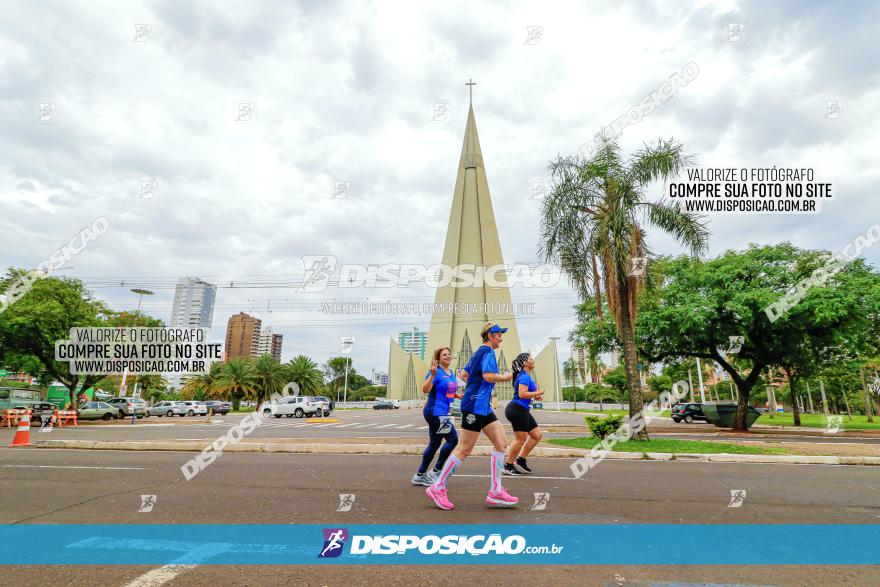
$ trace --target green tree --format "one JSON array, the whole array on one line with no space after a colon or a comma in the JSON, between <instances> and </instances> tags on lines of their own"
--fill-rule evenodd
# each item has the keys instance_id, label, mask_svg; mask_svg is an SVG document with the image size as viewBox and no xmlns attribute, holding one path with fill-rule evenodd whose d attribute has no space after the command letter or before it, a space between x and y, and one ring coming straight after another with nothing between
<instances>
[{"instance_id":1,"label":"green tree","mask_svg":"<svg viewBox=\"0 0 880 587\"><path fill-rule=\"evenodd\" d=\"M738 399L735 430L745 430L745 416L753 388L761 379L761 373L768 367L787 368L796 379L816 374L821 363L859 352L876 333L880 291L878 276L860 260L853 261L823 287L812 287L798 304L772 323L764 309L814 271L824 260L822 251L802 251L788 243L770 246L751 245L744 251L728 251L716 258L703 262L685 257L665 258L653 263L664 284L640 299L638 325L640 352L653 362L696 357L714 361L730 375L737 389ZM735 354L726 352L734 336L743 338L743 344Z\"/></svg>"},{"instance_id":2,"label":"green tree","mask_svg":"<svg viewBox=\"0 0 880 587\"><path fill-rule=\"evenodd\" d=\"M273 394L281 392L287 383L287 370L276 360L270 354L264 354L252 361L253 371L255 379L253 398L257 405L269 399Z\"/></svg>"},{"instance_id":3,"label":"green tree","mask_svg":"<svg viewBox=\"0 0 880 587\"><path fill-rule=\"evenodd\" d=\"M325 379L332 389L333 393L337 398L344 384L346 369L351 369L350 360L346 357L332 357L326 362L323 368Z\"/></svg>"},{"instance_id":4,"label":"green tree","mask_svg":"<svg viewBox=\"0 0 880 587\"><path fill-rule=\"evenodd\" d=\"M607 372L603 378L604 382L609 386L610 386L618 392L618 396L627 394L628 390L627 379L624 366L621 365Z\"/></svg>"},{"instance_id":5,"label":"green tree","mask_svg":"<svg viewBox=\"0 0 880 587\"><path fill-rule=\"evenodd\" d=\"M69 390L71 404L76 405L77 389L89 389L105 375L75 375L70 373L70 363L55 361L55 341L68 339L70 328L104 326L111 312L103 303L94 299L79 280L67 278L46 277L34 280L30 290L0 313L0 363L17 370L24 369L43 380L51 379L62 382ZM0 292L5 292L27 272L23 270L10 269L6 277L0 281Z\"/></svg>"},{"instance_id":6,"label":"green tree","mask_svg":"<svg viewBox=\"0 0 880 587\"><path fill-rule=\"evenodd\" d=\"M569 401L573 403L573 409L577 411L577 402L583 402L587 401L587 393L584 387L571 386L562 388L562 397L564 401Z\"/></svg>"},{"instance_id":7,"label":"green tree","mask_svg":"<svg viewBox=\"0 0 880 587\"><path fill-rule=\"evenodd\" d=\"M180 396L188 399L200 396L207 398L213 397L217 392L217 387L226 366L220 361L215 361L210 366L207 372L196 374L191 377L185 382L180 391Z\"/></svg>"},{"instance_id":8,"label":"green tree","mask_svg":"<svg viewBox=\"0 0 880 587\"><path fill-rule=\"evenodd\" d=\"M298 355L286 364L286 376L288 381L297 384L301 392L306 395L318 395L321 390L323 381L323 374L317 363L305 355Z\"/></svg>"},{"instance_id":9,"label":"green tree","mask_svg":"<svg viewBox=\"0 0 880 587\"><path fill-rule=\"evenodd\" d=\"M637 367L638 361L635 332L637 295L644 282L644 276L633 273L634 258L646 258L650 253L644 228L651 226L666 232L696 255L704 251L707 245L708 231L699 218L686 212L676 203L649 200L646 193L650 185L676 177L692 160L683 153L683 146L671 140L645 146L625 161L616 142L609 137L600 137L597 152L588 159L577 157L559 158L550 164L553 183L550 194L544 199L542 213L541 256L548 261L557 262L585 301L591 296L601 312L601 303L596 291L600 286L595 276L600 273L605 293L623 349L630 417L641 411L643 404ZM641 429L635 438L648 439L647 430Z\"/></svg>"},{"instance_id":10,"label":"green tree","mask_svg":"<svg viewBox=\"0 0 880 587\"><path fill-rule=\"evenodd\" d=\"M239 409L242 399L254 397L257 395L257 380L251 362L243 358L232 358L225 364L221 374L216 383L217 393L231 401L235 410Z\"/></svg>"}]
</instances>

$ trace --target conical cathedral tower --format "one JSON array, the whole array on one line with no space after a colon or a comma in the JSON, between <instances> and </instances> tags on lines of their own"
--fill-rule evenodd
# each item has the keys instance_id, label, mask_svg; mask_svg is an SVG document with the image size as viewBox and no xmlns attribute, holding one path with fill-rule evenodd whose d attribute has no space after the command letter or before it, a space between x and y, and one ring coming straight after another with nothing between
<instances>
[{"instance_id":1,"label":"conical cathedral tower","mask_svg":"<svg viewBox=\"0 0 880 587\"><path fill-rule=\"evenodd\" d=\"M435 348L450 347L454 358L453 367L458 368L465 365L474 351L482 344L480 332L485 322L498 323L509 329L496 355L501 371L509 370L511 361L521 352L519 332L512 309L506 274L472 103L469 108L442 260L443 265L450 267L475 266L477 275L484 273L487 279L475 279L472 286L456 287L451 284L436 288L435 303L451 310L433 314L430 327L425 362L421 361L418 356L405 353L398 343L392 339L389 360L388 397L407 400L422 398L421 386ZM495 396L503 400L510 399L512 392L511 383L497 384Z\"/></svg>"}]
</instances>

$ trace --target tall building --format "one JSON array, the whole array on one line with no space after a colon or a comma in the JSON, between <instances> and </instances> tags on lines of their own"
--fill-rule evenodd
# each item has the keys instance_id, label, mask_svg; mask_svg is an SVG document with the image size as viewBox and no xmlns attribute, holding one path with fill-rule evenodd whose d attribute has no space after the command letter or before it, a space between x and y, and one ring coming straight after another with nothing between
<instances>
[{"instance_id":1,"label":"tall building","mask_svg":"<svg viewBox=\"0 0 880 587\"><path fill-rule=\"evenodd\" d=\"M261 320L241 312L230 317L227 324L226 343L226 360L239 357L251 357L259 354L261 331Z\"/></svg>"},{"instance_id":2,"label":"tall building","mask_svg":"<svg viewBox=\"0 0 880 587\"><path fill-rule=\"evenodd\" d=\"M216 286L196 277L180 277L176 286L171 318L169 326L174 327L199 327L210 328L212 324L216 292Z\"/></svg>"},{"instance_id":3,"label":"tall building","mask_svg":"<svg viewBox=\"0 0 880 587\"><path fill-rule=\"evenodd\" d=\"M442 261L445 266L455 267L467 264L480 266L487 275L492 267L503 267L503 258L475 121L472 103L468 112L464 139L459 161ZM499 370L509 371L511 361L520 353L521 345L516 321L513 313L506 271L500 268L493 270L496 287L477 285L469 287L455 287L451 284L436 288L435 305L453 308L455 303L488 310L484 313L433 313L426 348L428 354L438 347L449 347L454 357L453 368L463 367L482 343L480 332L484 322L498 323L509 330L496 354ZM390 339L387 398L409 400L422 398L421 387L429 362L415 353L409 352L396 340ZM559 381L555 343L549 343L535 355L535 380L552 394ZM495 394L501 401L512 398L512 383L506 382L495 385Z\"/></svg>"},{"instance_id":4,"label":"tall building","mask_svg":"<svg viewBox=\"0 0 880 587\"><path fill-rule=\"evenodd\" d=\"M259 343L255 354L258 355L268 354L280 362L281 358L283 341L283 335L273 333L272 328L268 326L260 331Z\"/></svg>"},{"instance_id":5,"label":"tall building","mask_svg":"<svg viewBox=\"0 0 880 587\"><path fill-rule=\"evenodd\" d=\"M403 331L398 334L398 343L405 353L410 353L418 355L421 360L424 361L426 352L428 333L420 330L415 326L412 331Z\"/></svg>"},{"instance_id":6,"label":"tall building","mask_svg":"<svg viewBox=\"0 0 880 587\"><path fill-rule=\"evenodd\" d=\"M217 287L197 277L180 277L176 286L169 327L192 327L211 328L212 324ZM167 378L170 386L178 389L188 376L181 373L170 373Z\"/></svg>"}]
</instances>

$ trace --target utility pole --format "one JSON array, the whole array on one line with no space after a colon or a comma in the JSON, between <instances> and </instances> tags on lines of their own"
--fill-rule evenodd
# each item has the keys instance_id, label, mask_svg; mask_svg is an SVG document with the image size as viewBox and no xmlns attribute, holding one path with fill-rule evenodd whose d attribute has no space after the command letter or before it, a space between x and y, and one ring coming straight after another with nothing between
<instances>
[{"instance_id":1,"label":"utility pole","mask_svg":"<svg viewBox=\"0 0 880 587\"><path fill-rule=\"evenodd\" d=\"M342 337L341 342L341 354L346 355L346 365L344 377L344 388L343 403L347 403L347 392L348 378L350 367L350 356L352 352L355 341L355 337Z\"/></svg>"}]
</instances>

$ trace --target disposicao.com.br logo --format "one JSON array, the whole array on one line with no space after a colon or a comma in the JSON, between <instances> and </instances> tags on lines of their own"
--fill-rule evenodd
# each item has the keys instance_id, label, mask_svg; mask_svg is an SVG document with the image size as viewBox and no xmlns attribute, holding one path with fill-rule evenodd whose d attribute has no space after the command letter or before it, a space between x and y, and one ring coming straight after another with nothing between
<instances>
[{"instance_id":1,"label":"disposicao.com.br logo","mask_svg":"<svg viewBox=\"0 0 880 587\"><path fill-rule=\"evenodd\" d=\"M399 555L412 554L435 555L470 555L475 556L488 555L549 554L560 554L564 547L555 544L542 546L528 546L525 538L520 535L511 535L504 537L496 532L488 535L428 535L424 536L412 535L351 535L349 554L356 555ZM336 557L342 552L345 539L348 535L348 531L344 529L324 530L324 545L320 557Z\"/></svg>"}]
</instances>

